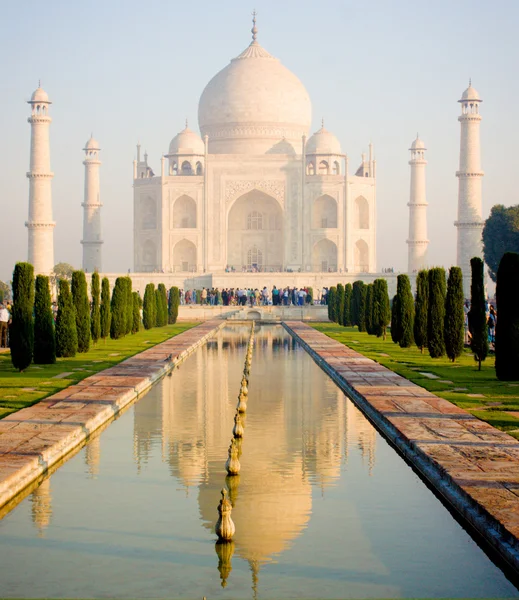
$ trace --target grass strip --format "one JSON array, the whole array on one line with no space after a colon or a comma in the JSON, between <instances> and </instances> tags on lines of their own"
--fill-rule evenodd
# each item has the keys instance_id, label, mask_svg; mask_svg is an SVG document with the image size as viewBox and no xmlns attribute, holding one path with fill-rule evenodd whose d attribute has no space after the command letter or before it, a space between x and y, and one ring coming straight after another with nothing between
<instances>
[{"instance_id":1,"label":"grass strip","mask_svg":"<svg viewBox=\"0 0 519 600\"><path fill-rule=\"evenodd\" d=\"M10 352L0 353L0 419L18 410L30 406L51 395L89 376L113 366L134 355L169 339L199 324L182 322L177 324L148 330L143 329L137 333L117 340L108 339L99 341L96 347L91 347L90 351L71 358L58 358L54 365L32 365L21 374L12 367Z\"/></svg>"},{"instance_id":2,"label":"grass strip","mask_svg":"<svg viewBox=\"0 0 519 600\"><path fill-rule=\"evenodd\" d=\"M352 327L342 327L333 323L311 323L312 327L393 371L416 384L466 410L478 418L506 432L519 439L519 383L498 381L496 377L493 354L482 365L482 370L478 371L476 362L468 349L453 364L447 357L432 359L426 350L422 355L417 347L401 348L392 342L389 335L385 342L380 338L363 333Z\"/></svg>"}]
</instances>

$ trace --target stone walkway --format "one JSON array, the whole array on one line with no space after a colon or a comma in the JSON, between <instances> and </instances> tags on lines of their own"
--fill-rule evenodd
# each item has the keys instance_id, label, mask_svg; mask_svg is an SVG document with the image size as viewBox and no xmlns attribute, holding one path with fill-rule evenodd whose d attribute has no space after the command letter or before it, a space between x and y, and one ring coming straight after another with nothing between
<instances>
[{"instance_id":1,"label":"stone walkway","mask_svg":"<svg viewBox=\"0 0 519 600\"><path fill-rule=\"evenodd\" d=\"M97 429L108 422L154 383L182 361L224 324L221 320L212 320L203 323L126 360L115 366L91 376L39 402L31 407L20 410L0 420L0 508L9 502L25 488L82 443Z\"/></svg>"},{"instance_id":2,"label":"stone walkway","mask_svg":"<svg viewBox=\"0 0 519 600\"><path fill-rule=\"evenodd\" d=\"M519 444L516 439L478 419L466 411L437 396L301 322L285 322L285 327L307 349L314 359L335 381L379 429L450 504L463 515L515 570L519 570Z\"/></svg>"}]
</instances>

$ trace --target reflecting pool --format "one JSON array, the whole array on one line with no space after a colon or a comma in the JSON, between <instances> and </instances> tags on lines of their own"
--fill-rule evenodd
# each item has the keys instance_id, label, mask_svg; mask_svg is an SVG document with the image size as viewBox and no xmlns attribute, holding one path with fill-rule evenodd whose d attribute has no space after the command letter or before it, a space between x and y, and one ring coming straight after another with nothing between
<instances>
[{"instance_id":1,"label":"reflecting pool","mask_svg":"<svg viewBox=\"0 0 519 600\"><path fill-rule=\"evenodd\" d=\"M0 521L0 597L117 597L264 598L517 597L519 593L442 504L299 345L279 326L257 326L238 477L226 477L225 467L250 327L238 325L225 327L220 332L43 483ZM232 544L217 545L214 530L222 487L230 489L236 534Z\"/></svg>"}]
</instances>

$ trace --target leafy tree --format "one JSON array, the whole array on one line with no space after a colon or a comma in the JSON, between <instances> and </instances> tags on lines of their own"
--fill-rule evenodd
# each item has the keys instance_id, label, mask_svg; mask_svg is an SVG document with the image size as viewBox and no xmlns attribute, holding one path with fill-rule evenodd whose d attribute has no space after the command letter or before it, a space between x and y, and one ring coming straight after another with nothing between
<instances>
[{"instance_id":1,"label":"leafy tree","mask_svg":"<svg viewBox=\"0 0 519 600\"><path fill-rule=\"evenodd\" d=\"M447 291L445 305L444 330L444 338L446 353L449 359L453 361L462 354L464 345L464 300L462 271L460 267L455 266L450 268L447 284Z\"/></svg>"},{"instance_id":2,"label":"leafy tree","mask_svg":"<svg viewBox=\"0 0 519 600\"><path fill-rule=\"evenodd\" d=\"M428 270L420 270L417 276L416 283L415 314L414 325L413 330L415 343L422 353L424 349L428 346L428 315L429 293Z\"/></svg>"},{"instance_id":3,"label":"leafy tree","mask_svg":"<svg viewBox=\"0 0 519 600\"><path fill-rule=\"evenodd\" d=\"M400 331L399 340L400 347L405 348L410 348L414 340L413 330L415 313L414 304L409 277L405 274L397 275L397 290L398 302L397 306L398 312L398 322Z\"/></svg>"},{"instance_id":4,"label":"leafy tree","mask_svg":"<svg viewBox=\"0 0 519 600\"><path fill-rule=\"evenodd\" d=\"M358 331L363 332L367 330L366 327L367 301L367 287L362 281L362 286L359 286L360 291L359 294L358 312L356 317L357 321Z\"/></svg>"},{"instance_id":5,"label":"leafy tree","mask_svg":"<svg viewBox=\"0 0 519 600\"><path fill-rule=\"evenodd\" d=\"M150 283L146 285L143 303L143 324L145 329L150 329L156 326L156 307L155 288L154 284Z\"/></svg>"},{"instance_id":6,"label":"leafy tree","mask_svg":"<svg viewBox=\"0 0 519 600\"><path fill-rule=\"evenodd\" d=\"M73 266L69 264L64 262L60 262L54 266L53 270L52 277L54 281L58 281L62 279L65 279L69 281L72 279L72 274L75 270Z\"/></svg>"},{"instance_id":7,"label":"leafy tree","mask_svg":"<svg viewBox=\"0 0 519 600\"><path fill-rule=\"evenodd\" d=\"M345 287L344 297L343 326L351 326L351 312L352 290L352 284L348 283Z\"/></svg>"},{"instance_id":8,"label":"leafy tree","mask_svg":"<svg viewBox=\"0 0 519 600\"><path fill-rule=\"evenodd\" d=\"M131 334L133 327L133 304L132 285L132 281L130 277L126 276L124 280L126 295L125 303L126 313L126 319L125 334Z\"/></svg>"},{"instance_id":9,"label":"leafy tree","mask_svg":"<svg viewBox=\"0 0 519 600\"><path fill-rule=\"evenodd\" d=\"M484 264L481 258L475 257L470 260L471 268L471 300L470 309L468 315L468 325L471 336L470 341L470 347L475 359L478 363L478 370L481 370L481 364L487 357L489 348L488 339L488 331L486 315L484 280Z\"/></svg>"},{"instance_id":10,"label":"leafy tree","mask_svg":"<svg viewBox=\"0 0 519 600\"><path fill-rule=\"evenodd\" d=\"M496 297L497 305L497 316L495 336L495 364L497 378L502 381L512 381L519 380L519 257L518 253L506 252L503 256L497 272Z\"/></svg>"},{"instance_id":11,"label":"leafy tree","mask_svg":"<svg viewBox=\"0 0 519 600\"><path fill-rule=\"evenodd\" d=\"M505 252L519 252L519 206L506 207L503 205L495 205L491 210L490 215L486 221L482 233L484 258L489 270L491 278L495 283L498 268L501 260Z\"/></svg>"},{"instance_id":12,"label":"leafy tree","mask_svg":"<svg viewBox=\"0 0 519 600\"><path fill-rule=\"evenodd\" d=\"M328 316L330 321L336 322L336 304L337 288L334 286L330 286L328 293Z\"/></svg>"},{"instance_id":13,"label":"leafy tree","mask_svg":"<svg viewBox=\"0 0 519 600\"><path fill-rule=\"evenodd\" d=\"M127 324L127 311L126 307L127 295L127 282L124 277L118 277L115 282L115 285L112 293L111 306L111 316L110 337L113 339L119 339L125 336Z\"/></svg>"},{"instance_id":14,"label":"leafy tree","mask_svg":"<svg viewBox=\"0 0 519 600\"><path fill-rule=\"evenodd\" d=\"M358 280L353 283L352 293L351 308L351 323L353 326L357 325L358 327L361 314L361 303L362 289L364 286L364 281Z\"/></svg>"},{"instance_id":15,"label":"leafy tree","mask_svg":"<svg viewBox=\"0 0 519 600\"><path fill-rule=\"evenodd\" d=\"M73 300L75 308L76 321L78 345L78 353L84 353L88 352L90 344L90 307L88 297L86 280L84 271L74 271L72 274L72 283L71 287Z\"/></svg>"},{"instance_id":16,"label":"leafy tree","mask_svg":"<svg viewBox=\"0 0 519 600\"><path fill-rule=\"evenodd\" d=\"M340 325L344 325L343 319L344 315L345 293L343 284L339 283L336 288L337 289L336 302L336 322Z\"/></svg>"},{"instance_id":17,"label":"leafy tree","mask_svg":"<svg viewBox=\"0 0 519 600\"><path fill-rule=\"evenodd\" d=\"M374 335L373 314L373 283L371 283L366 285L365 313L365 326L366 330L369 335Z\"/></svg>"},{"instance_id":18,"label":"leafy tree","mask_svg":"<svg viewBox=\"0 0 519 600\"><path fill-rule=\"evenodd\" d=\"M387 283L386 279L380 278L374 281L373 286L373 324L374 332L377 337L383 337L383 341L386 339L387 325L389 324L391 316Z\"/></svg>"},{"instance_id":19,"label":"leafy tree","mask_svg":"<svg viewBox=\"0 0 519 600\"><path fill-rule=\"evenodd\" d=\"M75 309L69 284L68 279L61 279L58 284L59 288L58 299L58 308L56 320L56 355L59 357L74 357L78 349L78 338L77 333Z\"/></svg>"},{"instance_id":20,"label":"leafy tree","mask_svg":"<svg viewBox=\"0 0 519 600\"><path fill-rule=\"evenodd\" d=\"M140 316L140 312L141 300L138 292L135 290L132 294L132 328L131 333L134 334L139 332L140 328L141 321Z\"/></svg>"},{"instance_id":21,"label":"leafy tree","mask_svg":"<svg viewBox=\"0 0 519 600\"><path fill-rule=\"evenodd\" d=\"M174 286L170 288L169 292L168 307L168 324L175 324L177 320L178 316L178 311L180 303L180 299L179 288Z\"/></svg>"},{"instance_id":22,"label":"leafy tree","mask_svg":"<svg viewBox=\"0 0 519 600\"><path fill-rule=\"evenodd\" d=\"M54 325L49 284L49 277L41 275L36 276L35 291L34 316L34 362L37 364L54 364L56 361L56 345Z\"/></svg>"},{"instance_id":23,"label":"leafy tree","mask_svg":"<svg viewBox=\"0 0 519 600\"><path fill-rule=\"evenodd\" d=\"M401 335L401 333L398 320L399 316L398 305L398 295L394 295L391 306L391 319L390 332L393 343L399 343Z\"/></svg>"},{"instance_id":24,"label":"leafy tree","mask_svg":"<svg viewBox=\"0 0 519 600\"><path fill-rule=\"evenodd\" d=\"M111 323L111 310L110 291L110 287L108 278L104 277L102 280L100 315L101 326L100 333L102 339L105 340L110 335Z\"/></svg>"},{"instance_id":25,"label":"leafy tree","mask_svg":"<svg viewBox=\"0 0 519 600\"><path fill-rule=\"evenodd\" d=\"M91 312L91 335L94 346L101 336L101 322L100 299L100 278L98 272L96 271L92 274L91 283L91 293L92 297Z\"/></svg>"},{"instance_id":26,"label":"leafy tree","mask_svg":"<svg viewBox=\"0 0 519 600\"><path fill-rule=\"evenodd\" d=\"M31 264L21 262L16 264L13 274L13 304L11 318L12 320L9 333L10 337L11 360L14 367L21 372L25 370L31 363L33 358L34 344L34 329L33 318L34 296L34 269Z\"/></svg>"},{"instance_id":27,"label":"leafy tree","mask_svg":"<svg viewBox=\"0 0 519 600\"><path fill-rule=\"evenodd\" d=\"M162 327L168 324L168 305L167 294L165 286L163 283L159 283L157 290L158 303L157 320L157 326Z\"/></svg>"},{"instance_id":28,"label":"leafy tree","mask_svg":"<svg viewBox=\"0 0 519 600\"><path fill-rule=\"evenodd\" d=\"M0 303L2 303L7 300L10 299L10 286L6 283L2 281L0 281Z\"/></svg>"},{"instance_id":29,"label":"leafy tree","mask_svg":"<svg viewBox=\"0 0 519 600\"><path fill-rule=\"evenodd\" d=\"M442 357L445 353L445 347L443 331L444 326L445 312L446 280L445 270L440 267L429 269L428 275L429 293L428 316L428 343L429 353L432 358L437 358Z\"/></svg>"}]
</instances>

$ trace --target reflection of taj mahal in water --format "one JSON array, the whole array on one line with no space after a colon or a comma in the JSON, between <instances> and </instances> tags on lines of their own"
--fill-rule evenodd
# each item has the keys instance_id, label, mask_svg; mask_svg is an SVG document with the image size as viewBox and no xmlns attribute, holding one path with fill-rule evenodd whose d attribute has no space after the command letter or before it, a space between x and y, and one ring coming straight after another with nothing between
<instances>
[{"instance_id":1,"label":"reflection of taj mahal in water","mask_svg":"<svg viewBox=\"0 0 519 600\"><path fill-rule=\"evenodd\" d=\"M154 175L145 153L142 159L139 145L134 166L134 271L139 272L219 272L228 267L240 272L245 268L259 271L372 272L376 270L376 227L375 165L371 143L368 157L364 156L354 175L348 173L348 160L335 136L323 127L307 139L311 122L311 103L307 91L297 77L258 44L254 25L252 43L208 83L200 98L198 116L202 137L187 127L171 140L168 154L162 158L160 175Z\"/></svg>"}]
</instances>

